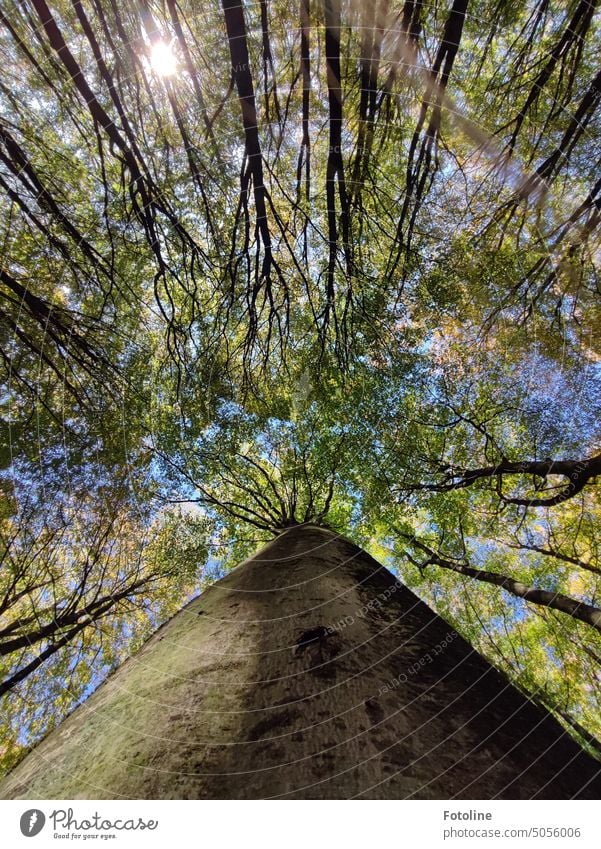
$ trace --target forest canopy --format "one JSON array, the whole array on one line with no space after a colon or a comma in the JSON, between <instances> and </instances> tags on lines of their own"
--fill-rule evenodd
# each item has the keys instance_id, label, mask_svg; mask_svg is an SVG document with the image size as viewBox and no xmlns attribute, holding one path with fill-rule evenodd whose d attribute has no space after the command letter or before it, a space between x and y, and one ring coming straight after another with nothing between
<instances>
[{"instance_id":1,"label":"forest canopy","mask_svg":"<svg viewBox=\"0 0 601 849\"><path fill-rule=\"evenodd\" d=\"M0 0L0 367L2 371L0 467L0 697L1 767L7 769L183 603L283 529L297 523L320 523L352 539L381 560L531 697L547 707L590 750L601 751L600 413L601 17L598 0L443 0L318 0L196 3L184 0Z\"/></svg>"}]
</instances>

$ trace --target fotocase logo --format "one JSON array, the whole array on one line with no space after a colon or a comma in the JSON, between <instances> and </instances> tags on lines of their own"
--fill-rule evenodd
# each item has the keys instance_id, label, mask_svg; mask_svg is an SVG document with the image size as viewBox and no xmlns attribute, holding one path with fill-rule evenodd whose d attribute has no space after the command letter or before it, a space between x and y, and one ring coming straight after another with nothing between
<instances>
[{"instance_id":1,"label":"fotocase logo","mask_svg":"<svg viewBox=\"0 0 601 849\"><path fill-rule=\"evenodd\" d=\"M46 817L40 809L30 809L23 813L20 820L20 828L23 835L30 837L35 836L40 833L44 826Z\"/></svg>"}]
</instances>

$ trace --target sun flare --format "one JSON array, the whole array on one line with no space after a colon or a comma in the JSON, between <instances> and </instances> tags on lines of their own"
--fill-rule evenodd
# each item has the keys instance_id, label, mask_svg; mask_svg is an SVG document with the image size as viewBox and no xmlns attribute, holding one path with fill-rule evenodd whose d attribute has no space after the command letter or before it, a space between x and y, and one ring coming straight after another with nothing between
<instances>
[{"instance_id":1,"label":"sun flare","mask_svg":"<svg viewBox=\"0 0 601 849\"><path fill-rule=\"evenodd\" d=\"M166 77L174 75L177 70L177 61L172 49L172 44L161 40L156 42L151 49L150 61L153 69L159 76Z\"/></svg>"}]
</instances>

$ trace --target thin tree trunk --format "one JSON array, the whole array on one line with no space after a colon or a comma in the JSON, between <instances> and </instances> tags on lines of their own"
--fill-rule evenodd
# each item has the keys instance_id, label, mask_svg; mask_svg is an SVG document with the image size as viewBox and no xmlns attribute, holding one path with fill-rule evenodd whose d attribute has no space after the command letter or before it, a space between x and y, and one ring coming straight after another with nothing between
<instances>
[{"instance_id":1,"label":"thin tree trunk","mask_svg":"<svg viewBox=\"0 0 601 849\"><path fill-rule=\"evenodd\" d=\"M309 526L289 529L182 610L16 767L0 786L0 797L63 798L351 798L599 798L601 768L547 713L524 697L440 618L359 547L325 529Z\"/></svg>"}]
</instances>

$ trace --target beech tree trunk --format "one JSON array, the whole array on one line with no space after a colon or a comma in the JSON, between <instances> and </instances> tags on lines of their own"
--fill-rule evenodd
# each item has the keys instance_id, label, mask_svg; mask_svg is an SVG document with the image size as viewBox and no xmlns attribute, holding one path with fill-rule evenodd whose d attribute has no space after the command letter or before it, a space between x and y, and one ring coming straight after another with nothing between
<instances>
[{"instance_id":1,"label":"beech tree trunk","mask_svg":"<svg viewBox=\"0 0 601 849\"><path fill-rule=\"evenodd\" d=\"M359 547L323 528L304 526L287 530L191 603L160 629L83 704L29 754L0 785L1 798L437 798L598 798L601 790L601 764L585 753L551 716L524 697L446 623Z\"/></svg>"}]
</instances>

